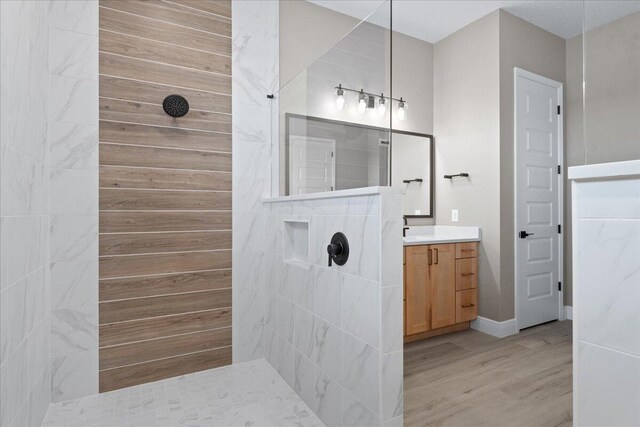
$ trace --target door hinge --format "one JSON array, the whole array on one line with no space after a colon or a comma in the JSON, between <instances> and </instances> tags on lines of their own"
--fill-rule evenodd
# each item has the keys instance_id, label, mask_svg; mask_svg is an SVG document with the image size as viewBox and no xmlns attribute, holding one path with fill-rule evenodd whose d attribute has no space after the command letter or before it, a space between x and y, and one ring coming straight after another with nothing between
<instances>
[{"instance_id":1,"label":"door hinge","mask_svg":"<svg viewBox=\"0 0 640 427\"><path fill-rule=\"evenodd\" d=\"M334 152L331 152L331 158L335 157L334 156Z\"/></svg>"},{"instance_id":2,"label":"door hinge","mask_svg":"<svg viewBox=\"0 0 640 427\"><path fill-rule=\"evenodd\" d=\"M563 166L559 165L557 167L557 173L560 175L562 171L562 167Z\"/></svg>"},{"instance_id":3,"label":"door hinge","mask_svg":"<svg viewBox=\"0 0 640 427\"><path fill-rule=\"evenodd\" d=\"M562 282L558 282L558 291L562 291Z\"/></svg>"},{"instance_id":4,"label":"door hinge","mask_svg":"<svg viewBox=\"0 0 640 427\"><path fill-rule=\"evenodd\" d=\"M561 107L559 104L557 107L557 114L560 115L561 113Z\"/></svg>"},{"instance_id":5,"label":"door hinge","mask_svg":"<svg viewBox=\"0 0 640 427\"><path fill-rule=\"evenodd\" d=\"M558 234L561 234L562 230L562 228L561 224L558 224Z\"/></svg>"}]
</instances>

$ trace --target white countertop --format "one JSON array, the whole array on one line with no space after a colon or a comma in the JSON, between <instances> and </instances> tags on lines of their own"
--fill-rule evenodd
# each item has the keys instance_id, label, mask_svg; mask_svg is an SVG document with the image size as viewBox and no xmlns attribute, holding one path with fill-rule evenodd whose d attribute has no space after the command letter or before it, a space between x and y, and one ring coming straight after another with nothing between
<instances>
[{"instance_id":1,"label":"white countertop","mask_svg":"<svg viewBox=\"0 0 640 427\"><path fill-rule=\"evenodd\" d=\"M431 244L463 242L475 242L481 240L481 231L480 227L455 226L411 226L406 232L406 237L403 238L405 246Z\"/></svg>"},{"instance_id":2,"label":"white countertop","mask_svg":"<svg viewBox=\"0 0 640 427\"><path fill-rule=\"evenodd\" d=\"M572 180L591 179L605 178L640 177L640 160L634 160L630 161L626 161L588 165L568 167L568 178Z\"/></svg>"},{"instance_id":3,"label":"white countertop","mask_svg":"<svg viewBox=\"0 0 640 427\"><path fill-rule=\"evenodd\" d=\"M407 190L399 188L384 186L375 186L371 187L367 187L327 192L322 192L298 195L283 196L263 199L263 203L271 203L295 201L310 200L332 198L348 197L381 194L404 194Z\"/></svg>"}]
</instances>

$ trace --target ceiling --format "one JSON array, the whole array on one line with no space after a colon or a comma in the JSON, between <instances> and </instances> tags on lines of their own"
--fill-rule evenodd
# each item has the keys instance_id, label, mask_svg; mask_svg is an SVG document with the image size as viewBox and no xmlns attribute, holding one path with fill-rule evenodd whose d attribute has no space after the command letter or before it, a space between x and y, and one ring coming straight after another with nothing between
<instances>
[{"instance_id":1,"label":"ceiling","mask_svg":"<svg viewBox=\"0 0 640 427\"><path fill-rule=\"evenodd\" d=\"M433 0L393 0L393 30L433 43L437 42L474 21L498 9L502 9L533 24L565 39L574 37L582 33L583 0L516 0L502 1L456 0L441 1ZM379 0L308 0L313 3L359 19L364 19L371 15L367 21L389 28L389 3ZM585 5L585 18L587 30L594 28L640 10L640 0L586 0Z\"/></svg>"}]
</instances>

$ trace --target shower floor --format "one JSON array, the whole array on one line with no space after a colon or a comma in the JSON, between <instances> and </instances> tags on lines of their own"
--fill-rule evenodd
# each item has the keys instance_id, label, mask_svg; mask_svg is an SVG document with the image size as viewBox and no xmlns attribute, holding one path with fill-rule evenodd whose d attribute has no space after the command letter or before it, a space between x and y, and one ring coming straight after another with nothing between
<instances>
[{"instance_id":1,"label":"shower floor","mask_svg":"<svg viewBox=\"0 0 640 427\"><path fill-rule=\"evenodd\" d=\"M51 405L48 410L43 426L49 427L68 426L78 427L107 426L113 427L128 426L159 426L324 426L319 419L264 359L232 365L114 391Z\"/></svg>"}]
</instances>

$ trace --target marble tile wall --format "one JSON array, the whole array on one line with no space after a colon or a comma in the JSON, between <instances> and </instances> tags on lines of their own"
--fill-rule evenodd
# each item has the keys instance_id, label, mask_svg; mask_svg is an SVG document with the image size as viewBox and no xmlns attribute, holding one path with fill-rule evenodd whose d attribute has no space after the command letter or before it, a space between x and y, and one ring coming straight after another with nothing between
<instances>
[{"instance_id":1,"label":"marble tile wall","mask_svg":"<svg viewBox=\"0 0 640 427\"><path fill-rule=\"evenodd\" d=\"M97 393L98 387L98 124L98 0L64 0L52 2L50 38L50 88L51 92L50 157L51 219L50 226L51 252L51 385L52 401L57 402Z\"/></svg>"},{"instance_id":2,"label":"marble tile wall","mask_svg":"<svg viewBox=\"0 0 640 427\"><path fill-rule=\"evenodd\" d=\"M50 283L48 263L49 255L49 107L49 26L51 10L48 2L32 1L2 1L0 5L1 50L0 55L0 127L0 384L0 423L1 427L39 425L44 416L50 400L50 362L48 357L50 342Z\"/></svg>"},{"instance_id":3,"label":"marble tile wall","mask_svg":"<svg viewBox=\"0 0 640 427\"><path fill-rule=\"evenodd\" d=\"M640 251L640 176L608 180L573 181L573 210L574 304L573 308L574 334L574 424L584 426L625 426L637 424L640 417L640 327L640 266L638 255Z\"/></svg>"},{"instance_id":4,"label":"marble tile wall","mask_svg":"<svg viewBox=\"0 0 640 427\"><path fill-rule=\"evenodd\" d=\"M278 1L257 1L233 1L232 6L232 60L233 168L233 276L232 280L233 296L233 363L241 362L264 357L263 341L264 299L263 287L264 275L264 248L272 243L265 239L261 199L270 195L271 158L270 147L271 123L269 94L274 93L278 85L278 34L279 10Z\"/></svg>"},{"instance_id":5,"label":"marble tile wall","mask_svg":"<svg viewBox=\"0 0 640 427\"><path fill-rule=\"evenodd\" d=\"M326 425L333 426L401 424L403 411L402 396L403 359L402 346L402 204L401 195L382 194L305 201L264 203L265 240L274 244L264 252L265 279L264 300L264 345L265 357ZM287 245L283 243L283 225L286 220L309 221L309 261L301 265L287 262ZM349 238L350 256L346 265L328 267L326 248L332 235L340 230Z\"/></svg>"}]
</instances>

